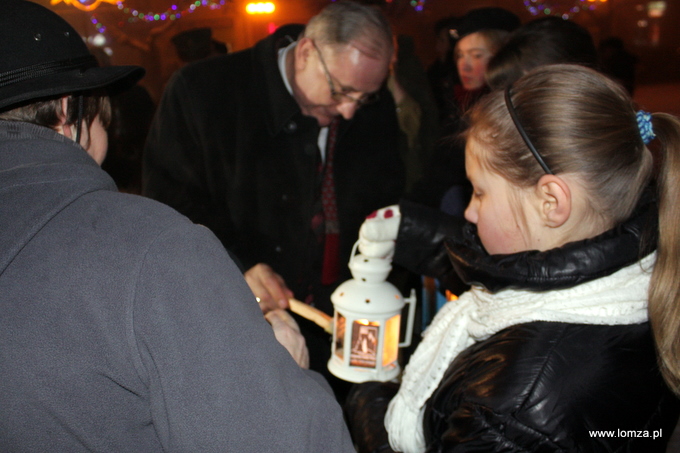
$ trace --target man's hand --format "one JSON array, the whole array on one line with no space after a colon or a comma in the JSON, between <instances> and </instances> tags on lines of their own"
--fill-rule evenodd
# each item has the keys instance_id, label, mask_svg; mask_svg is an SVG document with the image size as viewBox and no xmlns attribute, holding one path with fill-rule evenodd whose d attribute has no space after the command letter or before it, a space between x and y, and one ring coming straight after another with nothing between
<instances>
[{"instance_id":1,"label":"man's hand","mask_svg":"<svg viewBox=\"0 0 680 453\"><path fill-rule=\"evenodd\" d=\"M244 277L251 290L258 300L264 314L271 310L289 308L288 299L293 298L293 293L286 285L282 277L273 271L272 267L260 262L245 272Z\"/></svg>"},{"instance_id":2,"label":"man's hand","mask_svg":"<svg viewBox=\"0 0 680 453\"><path fill-rule=\"evenodd\" d=\"M301 368L309 369L309 355L305 340L301 333L298 325L287 311L280 309L275 309L265 314L265 319L271 324L276 338L288 351Z\"/></svg>"}]
</instances>

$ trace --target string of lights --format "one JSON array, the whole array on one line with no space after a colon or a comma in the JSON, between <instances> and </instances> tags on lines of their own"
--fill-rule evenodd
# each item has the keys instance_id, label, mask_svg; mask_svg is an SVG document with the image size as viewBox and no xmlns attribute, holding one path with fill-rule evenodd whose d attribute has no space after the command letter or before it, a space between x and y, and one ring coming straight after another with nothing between
<instances>
[{"instance_id":1,"label":"string of lights","mask_svg":"<svg viewBox=\"0 0 680 453\"><path fill-rule=\"evenodd\" d=\"M103 3L115 4L119 10L128 15L127 22L132 23L139 21L152 22L156 21L175 20L202 7L217 9L224 5L227 0L196 0L181 9L177 4L172 4L168 9L162 12L144 12L132 7L126 7L123 0L51 0L51 4L62 2L73 6L84 11L91 12ZM524 5L528 12L534 16L543 15L558 15L565 19L569 19L579 12L586 10L595 10L598 4L606 2L608 0L576 0L571 2L556 0L523 0ZM427 0L410 0L409 2L415 11L423 11ZM94 26L100 31L104 27L92 14ZM396 0L386 0L388 4Z\"/></svg>"},{"instance_id":2,"label":"string of lights","mask_svg":"<svg viewBox=\"0 0 680 453\"><path fill-rule=\"evenodd\" d=\"M425 0L411 0L410 3L411 6L417 11L423 11L425 3Z\"/></svg>"},{"instance_id":3,"label":"string of lights","mask_svg":"<svg viewBox=\"0 0 680 453\"><path fill-rule=\"evenodd\" d=\"M187 5L181 7L176 4L172 4L169 8L161 12L144 12L132 7L128 7L120 0L116 2L117 9L126 15L127 19L118 24L123 25L126 23L134 23L140 21L148 22L169 21L177 20L188 14L193 12L200 8L206 7L210 9L218 9L225 5L228 0L196 0ZM104 33L106 26L99 21L95 13L90 14L90 20L99 33Z\"/></svg>"},{"instance_id":4,"label":"string of lights","mask_svg":"<svg viewBox=\"0 0 680 453\"><path fill-rule=\"evenodd\" d=\"M529 13L534 16L542 15L552 15L559 16L566 20L571 18L578 13L582 11L594 11L599 4L608 2L605 0L587 0L565 1L561 2L553 0L524 0L523 3Z\"/></svg>"}]
</instances>

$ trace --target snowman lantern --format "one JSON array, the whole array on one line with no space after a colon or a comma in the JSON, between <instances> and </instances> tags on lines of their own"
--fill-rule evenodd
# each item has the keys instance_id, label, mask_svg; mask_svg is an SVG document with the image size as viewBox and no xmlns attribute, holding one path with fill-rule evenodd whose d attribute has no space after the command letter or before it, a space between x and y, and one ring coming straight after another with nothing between
<instances>
[{"instance_id":1,"label":"snowman lantern","mask_svg":"<svg viewBox=\"0 0 680 453\"><path fill-rule=\"evenodd\" d=\"M398 376L400 369L398 362L398 348L410 346L415 312L415 290L412 290L409 298L405 300L397 288L386 280L391 268L391 259L368 257L362 254L355 254L358 242L354 246L349 264L353 278L342 283L330 297L334 307L332 348L328 368L334 375L344 380L357 383L371 380L378 381L388 381ZM408 302L409 308L404 342L400 342L401 311Z\"/></svg>"}]
</instances>

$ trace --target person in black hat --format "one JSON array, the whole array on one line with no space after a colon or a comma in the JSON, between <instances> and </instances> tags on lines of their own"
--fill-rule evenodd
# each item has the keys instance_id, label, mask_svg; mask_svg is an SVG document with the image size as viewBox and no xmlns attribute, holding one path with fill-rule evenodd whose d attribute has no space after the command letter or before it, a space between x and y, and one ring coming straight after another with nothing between
<instances>
[{"instance_id":1,"label":"person in black hat","mask_svg":"<svg viewBox=\"0 0 680 453\"><path fill-rule=\"evenodd\" d=\"M464 115L481 97L490 91L485 82L485 72L489 61L503 44L512 30L520 25L519 18L513 13L502 8L492 7L485 7L471 10L448 29L450 36L456 40L453 52L460 82L453 85L448 93L444 111L441 115L441 139L435 149L420 181L415 185L408 197L413 201L444 210L445 212L461 216L471 191L471 187L465 175L464 150L463 144L458 139L458 135L464 128Z\"/></svg>"},{"instance_id":2,"label":"person in black hat","mask_svg":"<svg viewBox=\"0 0 680 453\"><path fill-rule=\"evenodd\" d=\"M197 28L186 30L175 35L171 40L174 45L180 59L185 63L196 61L216 55L229 53L226 45L216 40L212 39L212 29L205 27L203 28Z\"/></svg>"},{"instance_id":3,"label":"person in black hat","mask_svg":"<svg viewBox=\"0 0 680 453\"><path fill-rule=\"evenodd\" d=\"M519 19L512 13L502 8L488 7L471 10L466 14L457 28L450 31L457 41L454 51L454 55L461 83L459 87L454 88L454 95L460 111L465 111L483 94L488 91L484 77L487 65L492 56L498 51L508 37L509 33L520 25Z\"/></svg>"},{"instance_id":4,"label":"person in black hat","mask_svg":"<svg viewBox=\"0 0 680 453\"><path fill-rule=\"evenodd\" d=\"M245 281L216 236L164 205L145 198L117 192L114 182L99 166L106 153L107 93L130 86L144 74L142 68L132 66L99 68L77 32L56 14L38 4L23 0L3 0L0 18L0 189L0 289L2 304L0 320L0 451L138 451L142 452L179 451L354 451L341 412L327 384L316 374L302 368L307 358L303 341L283 311L273 311L268 317L274 329L268 325ZM275 338L283 338L289 353Z\"/></svg>"}]
</instances>

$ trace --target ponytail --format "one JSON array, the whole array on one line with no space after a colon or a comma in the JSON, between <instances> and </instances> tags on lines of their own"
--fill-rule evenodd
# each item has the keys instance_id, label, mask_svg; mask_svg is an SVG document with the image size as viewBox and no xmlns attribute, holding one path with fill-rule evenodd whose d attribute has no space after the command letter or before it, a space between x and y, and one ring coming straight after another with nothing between
<instances>
[{"instance_id":1,"label":"ponytail","mask_svg":"<svg viewBox=\"0 0 680 453\"><path fill-rule=\"evenodd\" d=\"M653 115L653 127L660 149L660 166L658 176L659 216L659 236L657 252L657 259L651 279L649 293L649 316L656 345L661 369L665 380L676 395L680 395L680 280L677 276L680 254L680 120L672 115L658 113Z\"/></svg>"}]
</instances>

